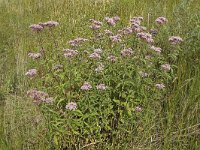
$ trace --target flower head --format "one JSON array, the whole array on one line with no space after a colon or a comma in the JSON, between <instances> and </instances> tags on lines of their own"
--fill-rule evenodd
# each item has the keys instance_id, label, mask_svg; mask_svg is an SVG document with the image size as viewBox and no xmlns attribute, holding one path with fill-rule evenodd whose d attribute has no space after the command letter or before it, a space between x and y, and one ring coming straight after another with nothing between
<instances>
[{"instance_id":1,"label":"flower head","mask_svg":"<svg viewBox=\"0 0 200 150\"><path fill-rule=\"evenodd\" d=\"M119 33L118 35L112 36L110 36L110 38L112 42L117 43L121 42L121 35Z\"/></svg>"},{"instance_id":2,"label":"flower head","mask_svg":"<svg viewBox=\"0 0 200 150\"><path fill-rule=\"evenodd\" d=\"M42 31L43 29L43 27L41 25L37 24L33 24L29 26L33 31Z\"/></svg>"},{"instance_id":3,"label":"flower head","mask_svg":"<svg viewBox=\"0 0 200 150\"><path fill-rule=\"evenodd\" d=\"M71 46L77 46L81 44L86 41L88 41L88 39L83 38L79 37L73 40L70 40L69 43Z\"/></svg>"},{"instance_id":4,"label":"flower head","mask_svg":"<svg viewBox=\"0 0 200 150\"><path fill-rule=\"evenodd\" d=\"M180 43L184 40L180 37L178 36L172 36L169 38L169 42L171 42L171 44L175 45Z\"/></svg>"},{"instance_id":5,"label":"flower head","mask_svg":"<svg viewBox=\"0 0 200 150\"><path fill-rule=\"evenodd\" d=\"M88 57L96 59L100 59L102 57L97 53L95 52L89 55L91 56Z\"/></svg>"},{"instance_id":6,"label":"flower head","mask_svg":"<svg viewBox=\"0 0 200 150\"><path fill-rule=\"evenodd\" d=\"M112 54L110 54L107 58L109 61L114 62L117 60L117 57Z\"/></svg>"},{"instance_id":7,"label":"flower head","mask_svg":"<svg viewBox=\"0 0 200 150\"><path fill-rule=\"evenodd\" d=\"M103 91L101 90L106 90L107 86L106 88L105 84L100 84L96 86L97 90Z\"/></svg>"},{"instance_id":8,"label":"flower head","mask_svg":"<svg viewBox=\"0 0 200 150\"><path fill-rule=\"evenodd\" d=\"M155 87L160 90L165 88L165 85L161 83L162 84L156 84Z\"/></svg>"},{"instance_id":9,"label":"flower head","mask_svg":"<svg viewBox=\"0 0 200 150\"><path fill-rule=\"evenodd\" d=\"M148 43L153 43L154 41L151 34L144 32L139 32L141 33L137 33L137 37L147 42Z\"/></svg>"},{"instance_id":10,"label":"flower head","mask_svg":"<svg viewBox=\"0 0 200 150\"><path fill-rule=\"evenodd\" d=\"M101 28L102 24L102 22L92 19L90 19L90 22L92 22L91 26L89 27L94 30L99 30L97 29Z\"/></svg>"},{"instance_id":11,"label":"flower head","mask_svg":"<svg viewBox=\"0 0 200 150\"><path fill-rule=\"evenodd\" d=\"M165 71L170 71L171 67L170 64L163 64L162 66L161 64L161 69Z\"/></svg>"},{"instance_id":12,"label":"flower head","mask_svg":"<svg viewBox=\"0 0 200 150\"><path fill-rule=\"evenodd\" d=\"M105 19L108 25L113 26L117 23L116 22L113 18L105 17Z\"/></svg>"},{"instance_id":13,"label":"flower head","mask_svg":"<svg viewBox=\"0 0 200 150\"><path fill-rule=\"evenodd\" d=\"M92 87L90 83L86 82L81 86L81 90L87 90L85 91L92 89Z\"/></svg>"},{"instance_id":14,"label":"flower head","mask_svg":"<svg viewBox=\"0 0 200 150\"><path fill-rule=\"evenodd\" d=\"M161 25L167 23L169 21L164 17L159 17L154 21L158 24Z\"/></svg>"},{"instance_id":15,"label":"flower head","mask_svg":"<svg viewBox=\"0 0 200 150\"><path fill-rule=\"evenodd\" d=\"M44 23L44 26L50 27L54 27L59 25L59 23L55 21L48 21Z\"/></svg>"},{"instance_id":16,"label":"flower head","mask_svg":"<svg viewBox=\"0 0 200 150\"><path fill-rule=\"evenodd\" d=\"M118 30L118 33L125 35L131 34L133 32L132 28L128 27L126 28L124 28L120 30Z\"/></svg>"},{"instance_id":17,"label":"flower head","mask_svg":"<svg viewBox=\"0 0 200 150\"><path fill-rule=\"evenodd\" d=\"M151 49L158 53L162 53L161 52L162 49L159 47L151 46L151 48L149 49Z\"/></svg>"},{"instance_id":18,"label":"flower head","mask_svg":"<svg viewBox=\"0 0 200 150\"><path fill-rule=\"evenodd\" d=\"M27 71L25 75L29 77L35 77L33 76L37 75L37 70L35 69L30 69L29 71L28 69L28 73Z\"/></svg>"},{"instance_id":19,"label":"flower head","mask_svg":"<svg viewBox=\"0 0 200 150\"><path fill-rule=\"evenodd\" d=\"M34 60L41 58L42 54L40 53L28 53L28 56Z\"/></svg>"},{"instance_id":20,"label":"flower head","mask_svg":"<svg viewBox=\"0 0 200 150\"><path fill-rule=\"evenodd\" d=\"M112 36L113 35L112 31L108 30L104 30L105 34L109 36Z\"/></svg>"},{"instance_id":21,"label":"flower head","mask_svg":"<svg viewBox=\"0 0 200 150\"><path fill-rule=\"evenodd\" d=\"M64 49L64 54L65 58L71 58L76 56L77 54L78 56L78 51L77 50L69 49Z\"/></svg>"},{"instance_id":22,"label":"flower head","mask_svg":"<svg viewBox=\"0 0 200 150\"><path fill-rule=\"evenodd\" d=\"M126 49L125 49L121 51L121 55L124 57L131 56L133 54L133 50L130 48Z\"/></svg>"},{"instance_id":23,"label":"flower head","mask_svg":"<svg viewBox=\"0 0 200 150\"><path fill-rule=\"evenodd\" d=\"M100 48L96 49L94 49L94 53L101 54L102 53L102 49Z\"/></svg>"},{"instance_id":24,"label":"flower head","mask_svg":"<svg viewBox=\"0 0 200 150\"><path fill-rule=\"evenodd\" d=\"M77 104L75 102L71 102L67 104L65 108L68 110L76 110L77 108Z\"/></svg>"},{"instance_id":25,"label":"flower head","mask_svg":"<svg viewBox=\"0 0 200 150\"><path fill-rule=\"evenodd\" d=\"M33 89L28 91L27 92L27 96L33 99L35 101L33 102L37 104L44 103L48 103L48 104L53 102L53 98L49 97L50 96L46 93L42 91L38 91L38 90Z\"/></svg>"}]
</instances>

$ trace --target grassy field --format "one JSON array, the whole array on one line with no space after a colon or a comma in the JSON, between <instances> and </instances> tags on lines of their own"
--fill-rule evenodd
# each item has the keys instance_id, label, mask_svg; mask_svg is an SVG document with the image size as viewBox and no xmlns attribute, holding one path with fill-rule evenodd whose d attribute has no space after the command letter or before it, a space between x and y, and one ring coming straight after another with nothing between
<instances>
[{"instance_id":1,"label":"grassy field","mask_svg":"<svg viewBox=\"0 0 200 150\"><path fill-rule=\"evenodd\" d=\"M200 27L200 1L196 0L110 0L10 0L0 0L0 114L1 118L0 123L0 149L4 150L15 149L117 149L133 149L188 150L196 150L200 149L200 110ZM121 26L126 25L129 19L135 16L144 16L144 23L147 28L155 28L153 23L157 17L164 16L168 19L168 23L161 32L163 34L159 36L159 44L165 49L169 51L171 47L166 43L167 36L177 35L183 38L183 43L177 48L180 52L175 63L174 76L173 80L170 84L165 95L156 100L144 99L152 93L145 93L143 102L145 110L142 114L135 117L137 121L135 122L133 127L128 126L128 122L120 127L123 128L110 144L109 141L96 141L93 135L89 136L87 140L82 140L82 137L70 135L66 134L66 138L50 125L60 123L63 118L56 118L56 122L47 119L52 115L48 115L25 96L27 90L34 85L24 75L29 68L39 64L30 62L27 54L32 51L36 51L42 47L37 38L37 36L30 31L29 26L36 23L51 20L59 21L59 26L53 34L43 33L48 38L42 39L44 43L52 43L56 41L60 49L66 48L68 41L81 35L86 36L90 36L91 32L88 26L88 20L92 18L99 20L103 20L105 16L116 16L117 14L121 19ZM123 133L126 129L132 131L132 127L135 134L128 135ZM66 145L63 144L64 140L68 142ZM52 49L51 44L46 47ZM38 83L33 86L42 86Z\"/></svg>"}]
</instances>

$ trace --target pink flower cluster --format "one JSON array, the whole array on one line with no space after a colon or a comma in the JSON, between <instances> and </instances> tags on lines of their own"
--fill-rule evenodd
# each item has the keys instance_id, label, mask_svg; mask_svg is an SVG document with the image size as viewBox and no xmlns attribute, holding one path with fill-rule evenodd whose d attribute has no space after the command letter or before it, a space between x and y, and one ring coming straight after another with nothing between
<instances>
[{"instance_id":1,"label":"pink flower cluster","mask_svg":"<svg viewBox=\"0 0 200 150\"><path fill-rule=\"evenodd\" d=\"M116 25L116 23L121 19L117 16L110 18L109 17L105 17L105 21L106 21L108 25L112 26Z\"/></svg>"},{"instance_id":2,"label":"pink flower cluster","mask_svg":"<svg viewBox=\"0 0 200 150\"><path fill-rule=\"evenodd\" d=\"M101 48L97 48L99 49L94 49L94 53L101 54L103 52Z\"/></svg>"},{"instance_id":3,"label":"pink flower cluster","mask_svg":"<svg viewBox=\"0 0 200 150\"><path fill-rule=\"evenodd\" d=\"M122 41L121 38L122 36L119 34L118 34L114 36L110 36L111 41L115 43L118 43Z\"/></svg>"},{"instance_id":4,"label":"pink flower cluster","mask_svg":"<svg viewBox=\"0 0 200 150\"><path fill-rule=\"evenodd\" d=\"M70 40L69 43L71 46L77 46L83 43L83 42L88 41L88 39L82 38L78 37L80 38L73 39L75 40Z\"/></svg>"},{"instance_id":5,"label":"pink flower cluster","mask_svg":"<svg viewBox=\"0 0 200 150\"><path fill-rule=\"evenodd\" d=\"M31 69L27 71L25 75L29 77L33 77L37 75L37 70L35 69Z\"/></svg>"},{"instance_id":6,"label":"pink flower cluster","mask_svg":"<svg viewBox=\"0 0 200 150\"><path fill-rule=\"evenodd\" d=\"M137 33L142 32L146 30L146 27L140 26L141 22L143 21L143 17L132 17L134 18L130 19L130 22L132 30L133 31Z\"/></svg>"},{"instance_id":7,"label":"pink flower cluster","mask_svg":"<svg viewBox=\"0 0 200 150\"><path fill-rule=\"evenodd\" d=\"M121 55L124 57L131 56L133 54L133 50L130 48L126 48L128 49L125 49L121 51Z\"/></svg>"},{"instance_id":8,"label":"pink flower cluster","mask_svg":"<svg viewBox=\"0 0 200 150\"><path fill-rule=\"evenodd\" d=\"M171 68L170 64L165 64L161 65L161 68L162 70L167 72L171 70Z\"/></svg>"},{"instance_id":9,"label":"pink flower cluster","mask_svg":"<svg viewBox=\"0 0 200 150\"><path fill-rule=\"evenodd\" d=\"M77 108L77 104L75 102L71 102L69 103L64 107L68 110L76 110Z\"/></svg>"},{"instance_id":10,"label":"pink flower cluster","mask_svg":"<svg viewBox=\"0 0 200 150\"><path fill-rule=\"evenodd\" d=\"M41 58L42 54L41 56L41 53L28 53L28 56L34 60Z\"/></svg>"},{"instance_id":11,"label":"pink flower cluster","mask_svg":"<svg viewBox=\"0 0 200 150\"><path fill-rule=\"evenodd\" d=\"M120 30L118 30L118 34L119 33L123 35L127 35L132 33L133 31L131 27L127 27L125 28L124 28Z\"/></svg>"},{"instance_id":12,"label":"pink flower cluster","mask_svg":"<svg viewBox=\"0 0 200 150\"><path fill-rule=\"evenodd\" d=\"M140 25L143 20L143 17L139 16L140 17L134 17L130 19L130 21L131 25L141 26Z\"/></svg>"},{"instance_id":13,"label":"pink flower cluster","mask_svg":"<svg viewBox=\"0 0 200 150\"><path fill-rule=\"evenodd\" d=\"M55 21L47 21L47 22L36 24L34 24L30 25L30 28L34 31L39 31L43 30L44 27L50 27L48 28L54 27L58 25L59 25L59 23Z\"/></svg>"},{"instance_id":14,"label":"pink flower cluster","mask_svg":"<svg viewBox=\"0 0 200 150\"><path fill-rule=\"evenodd\" d=\"M29 26L33 31L42 31L43 27L41 25L37 24L33 24Z\"/></svg>"},{"instance_id":15,"label":"pink flower cluster","mask_svg":"<svg viewBox=\"0 0 200 150\"><path fill-rule=\"evenodd\" d=\"M77 54L78 56L78 51L77 50L69 49L64 49L64 54L65 58L72 58L76 56Z\"/></svg>"},{"instance_id":16,"label":"pink flower cluster","mask_svg":"<svg viewBox=\"0 0 200 150\"><path fill-rule=\"evenodd\" d=\"M49 97L50 96L46 93L42 91L38 91L34 89L32 90L27 91L27 96L33 99L36 104L45 103L52 103L53 102L53 98Z\"/></svg>"},{"instance_id":17,"label":"pink flower cluster","mask_svg":"<svg viewBox=\"0 0 200 150\"><path fill-rule=\"evenodd\" d=\"M107 58L109 61L114 62L117 60L117 57L112 54L110 54Z\"/></svg>"},{"instance_id":18,"label":"pink flower cluster","mask_svg":"<svg viewBox=\"0 0 200 150\"><path fill-rule=\"evenodd\" d=\"M137 33L137 37L147 42L148 43L153 43L154 41L151 34L144 32L139 32L141 33Z\"/></svg>"},{"instance_id":19,"label":"pink flower cluster","mask_svg":"<svg viewBox=\"0 0 200 150\"><path fill-rule=\"evenodd\" d=\"M94 53L90 54L89 58L100 59L101 57L99 53L93 52Z\"/></svg>"},{"instance_id":20,"label":"pink flower cluster","mask_svg":"<svg viewBox=\"0 0 200 150\"><path fill-rule=\"evenodd\" d=\"M88 82L86 82L81 86L81 90L83 90L87 91L91 89L92 89L92 85Z\"/></svg>"},{"instance_id":21,"label":"pink flower cluster","mask_svg":"<svg viewBox=\"0 0 200 150\"><path fill-rule=\"evenodd\" d=\"M157 24L162 25L168 22L168 20L164 17L158 17L155 21Z\"/></svg>"},{"instance_id":22,"label":"pink flower cluster","mask_svg":"<svg viewBox=\"0 0 200 150\"><path fill-rule=\"evenodd\" d=\"M151 46L150 49L155 51L156 52L160 54L162 50L160 47Z\"/></svg>"},{"instance_id":23,"label":"pink flower cluster","mask_svg":"<svg viewBox=\"0 0 200 150\"><path fill-rule=\"evenodd\" d=\"M102 90L106 90L107 86L104 85L106 84L100 84L96 86L97 90L104 91Z\"/></svg>"},{"instance_id":24,"label":"pink flower cluster","mask_svg":"<svg viewBox=\"0 0 200 150\"><path fill-rule=\"evenodd\" d=\"M161 83L162 84L156 84L155 87L160 90L165 88L165 85Z\"/></svg>"},{"instance_id":25,"label":"pink flower cluster","mask_svg":"<svg viewBox=\"0 0 200 150\"><path fill-rule=\"evenodd\" d=\"M105 35L112 36L113 34L113 32L109 30L106 29L105 31L104 29Z\"/></svg>"},{"instance_id":26,"label":"pink flower cluster","mask_svg":"<svg viewBox=\"0 0 200 150\"><path fill-rule=\"evenodd\" d=\"M99 30L97 29L101 28L102 24L102 22L92 19L90 19L91 24L92 23L90 27L90 28L94 30Z\"/></svg>"},{"instance_id":27,"label":"pink flower cluster","mask_svg":"<svg viewBox=\"0 0 200 150\"><path fill-rule=\"evenodd\" d=\"M175 45L180 43L184 40L180 37L178 36L172 36L169 38L169 42L171 42L171 44Z\"/></svg>"}]
</instances>

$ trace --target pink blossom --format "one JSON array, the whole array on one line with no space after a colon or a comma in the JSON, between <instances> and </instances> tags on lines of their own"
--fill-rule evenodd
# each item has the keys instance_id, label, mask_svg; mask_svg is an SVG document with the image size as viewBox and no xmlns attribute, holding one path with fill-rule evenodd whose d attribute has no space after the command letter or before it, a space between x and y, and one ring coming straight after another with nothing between
<instances>
[{"instance_id":1,"label":"pink blossom","mask_svg":"<svg viewBox=\"0 0 200 150\"><path fill-rule=\"evenodd\" d=\"M42 99L43 102L47 104L52 104L53 102L53 98L51 97L47 97L49 98Z\"/></svg>"},{"instance_id":2,"label":"pink blossom","mask_svg":"<svg viewBox=\"0 0 200 150\"><path fill-rule=\"evenodd\" d=\"M108 25L113 26L117 23L116 22L113 18L105 17L105 19L108 24Z\"/></svg>"},{"instance_id":3,"label":"pink blossom","mask_svg":"<svg viewBox=\"0 0 200 150\"><path fill-rule=\"evenodd\" d=\"M120 30L118 30L118 33L125 35L131 34L133 32L132 28L128 27L126 28L124 28Z\"/></svg>"},{"instance_id":4,"label":"pink blossom","mask_svg":"<svg viewBox=\"0 0 200 150\"><path fill-rule=\"evenodd\" d=\"M140 25L141 23L142 20L143 22L143 17L134 17L130 19L130 23L133 25Z\"/></svg>"},{"instance_id":5,"label":"pink blossom","mask_svg":"<svg viewBox=\"0 0 200 150\"><path fill-rule=\"evenodd\" d=\"M100 59L101 57L99 54L94 52L95 53L90 54L90 56L88 57L96 59Z\"/></svg>"},{"instance_id":6,"label":"pink blossom","mask_svg":"<svg viewBox=\"0 0 200 150\"><path fill-rule=\"evenodd\" d=\"M65 108L68 110L76 110L77 108L77 104L75 102L71 102L67 104Z\"/></svg>"},{"instance_id":7,"label":"pink blossom","mask_svg":"<svg viewBox=\"0 0 200 150\"><path fill-rule=\"evenodd\" d=\"M171 42L171 44L175 45L181 43L179 42L183 42L183 39L181 37L177 36L172 36L169 38L169 42Z\"/></svg>"},{"instance_id":8,"label":"pink blossom","mask_svg":"<svg viewBox=\"0 0 200 150\"><path fill-rule=\"evenodd\" d=\"M48 21L44 23L45 26L50 27L54 27L59 25L59 23L55 21Z\"/></svg>"},{"instance_id":9,"label":"pink blossom","mask_svg":"<svg viewBox=\"0 0 200 150\"><path fill-rule=\"evenodd\" d=\"M99 21L92 19L90 19L90 23L91 22L96 25L102 26L103 23Z\"/></svg>"},{"instance_id":10,"label":"pink blossom","mask_svg":"<svg viewBox=\"0 0 200 150\"><path fill-rule=\"evenodd\" d=\"M97 90L101 90L100 91L106 90L107 86L106 88L105 84L100 84L96 86Z\"/></svg>"},{"instance_id":11,"label":"pink blossom","mask_svg":"<svg viewBox=\"0 0 200 150\"><path fill-rule=\"evenodd\" d=\"M41 58L42 54L41 56L41 53L28 53L28 56L34 60Z\"/></svg>"},{"instance_id":12,"label":"pink blossom","mask_svg":"<svg viewBox=\"0 0 200 150\"><path fill-rule=\"evenodd\" d=\"M118 16L114 16L113 18L116 22L120 20L120 17Z\"/></svg>"},{"instance_id":13,"label":"pink blossom","mask_svg":"<svg viewBox=\"0 0 200 150\"><path fill-rule=\"evenodd\" d=\"M107 58L109 61L114 62L117 60L116 56L115 56L112 54L110 54Z\"/></svg>"},{"instance_id":14,"label":"pink blossom","mask_svg":"<svg viewBox=\"0 0 200 150\"><path fill-rule=\"evenodd\" d=\"M148 43L153 43L154 41L151 34L144 32L139 32L141 33L137 33L137 37L138 37L143 40L147 42Z\"/></svg>"},{"instance_id":15,"label":"pink blossom","mask_svg":"<svg viewBox=\"0 0 200 150\"><path fill-rule=\"evenodd\" d=\"M27 71L25 75L29 77L35 77L33 76L37 75L37 70L35 69L30 69L29 71L28 69L28 73Z\"/></svg>"},{"instance_id":16,"label":"pink blossom","mask_svg":"<svg viewBox=\"0 0 200 150\"><path fill-rule=\"evenodd\" d=\"M124 57L131 56L133 54L133 50L130 48L126 49L125 49L121 51L121 55Z\"/></svg>"},{"instance_id":17,"label":"pink blossom","mask_svg":"<svg viewBox=\"0 0 200 150\"><path fill-rule=\"evenodd\" d=\"M111 41L115 43L121 42L121 35L117 34L119 35L111 36L110 37Z\"/></svg>"},{"instance_id":18,"label":"pink blossom","mask_svg":"<svg viewBox=\"0 0 200 150\"><path fill-rule=\"evenodd\" d=\"M71 46L77 46L83 43L84 42L88 41L88 39L83 38L79 37L73 40L70 40L69 43Z\"/></svg>"},{"instance_id":19,"label":"pink blossom","mask_svg":"<svg viewBox=\"0 0 200 150\"><path fill-rule=\"evenodd\" d=\"M112 36L114 34L109 30L104 30L105 34L109 36Z\"/></svg>"},{"instance_id":20,"label":"pink blossom","mask_svg":"<svg viewBox=\"0 0 200 150\"><path fill-rule=\"evenodd\" d=\"M151 49L158 53L162 53L161 52L162 49L159 47L151 46Z\"/></svg>"},{"instance_id":21,"label":"pink blossom","mask_svg":"<svg viewBox=\"0 0 200 150\"><path fill-rule=\"evenodd\" d=\"M81 90L88 90L92 89L92 87L90 83L86 82L81 86Z\"/></svg>"},{"instance_id":22,"label":"pink blossom","mask_svg":"<svg viewBox=\"0 0 200 150\"><path fill-rule=\"evenodd\" d=\"M100 48L96 49L94 49L94 53L101 54L102 53L102 49Z\"/></svg>"},{"instance_id":23,"label":"pink blossom","mask_svg":"<svg viewBox=\"0 0 200 150\"><path fill-rule=\"evenodd\" d=\"M102 22L92 19L90 19L90 22L92 22L91 26L89 27L94 30L98 30L102 25Z\"/></svg>"},{"instance_id":24,"label":"pink blossom","mask_svg":"<svg viewBox=\"0 0 200 150\"><path fill-rule=\"evenodd\" d=\"M64 49L64 54L65 58L71 58L76 56L77 54L78 56L78 51L77 50L69 49Z\"/></svg>"},{"instance_id":25,"label":"pink blossom","mask_svg":"<svg viewBox=\"0 0 200 150\"><path fill-rule=\"evenodd\" d=\"M53 98L50 98L48 94L42 91L38 91L34 89L32 90L27 91L27 96L33 99L36 104L39 104L43 102L44 103L52 103L53 102Z\"/></svg>"},{"instance_id":26,"label":"pink blossom","mask_svg":"<svg viewBox=\"0 0 200 150\"><path fill-rule=\"evenodd\" d=\"M101 26L100 25L92 24L93 25L89 26L92 30L97 30L101 28Z\"/></svg>"},{"instance_id":27,"label":"pink blossom","mask_svg":"<svg viewBox=\"0 0 200 150\"><path fill-rule=\"evenodd\" d=\"M30 28L34 31L40 31L44 28L40 25L38 24L32 24L34 25L30 25Z\"/></svg>"},{"instance_id":28,"label":"pink blossom","mask_svg":"<svg viewBox=\"0 0 200 150\"><path fill-rule=\"evenodd\" d=\"M158 88L160 90L165 88L165 85L161 83L162 84L157 84L155 85L157 89Z\"/></svg>"},{"instance_id":29,"label":"pink blossom","mask_svg":"<svg viewBox=\"0 0 200 150\"><path fill-rule=\"evenodd\" d=\"M161 69L165 71L170 71L171 67L170 64L163 64L162 66L161 64Z\"/></svg>"},{"instance_id":30,"label":"pink blossom","mask_svg":"<svg viewBox=\"0 0 200 150\"><path fill-rule=\"evenodd\" d=\"M157 24L161 25L167 23L169 21L164 17L159 17L155 20Z\"/></svg>"}]
</instances>

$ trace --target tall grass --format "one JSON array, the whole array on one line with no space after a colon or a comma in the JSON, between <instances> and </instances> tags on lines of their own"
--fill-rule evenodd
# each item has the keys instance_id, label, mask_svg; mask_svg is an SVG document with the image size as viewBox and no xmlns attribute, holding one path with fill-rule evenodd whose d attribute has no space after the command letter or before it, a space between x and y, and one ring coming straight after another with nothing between
<instances>
[{"instance_id":1,"label":"tall grass","mask_svg":"<svg viewBox=\"0 0 200 150\"><path fill-rule=\"evenodd\" d=\"M134 140L133 145L136 149L189 149L194 150L200 148L199 137L200 118L199 114L200 90L200 49L199 51L200 43L200 14L198 10L200 3L198 0L156 0L152 1L144 0L99 0L95 1L91 0L61 0L57 1L53 0L11 0L4 0L0 2L0 41L1 67L0 72L1 76L0 84L0 88L5 90L10 94L16 93L22 97L28 88L29 84L24 74L27 69L27 53L39 49L41 45L32 41L36 41L36 37L30 33L28 26L31 24L51 20L55 20L60 23L60 27L56 29L55 36L59 45L66 46L67 41L81 35L87 36L88 32L88 19L93 18L102 20L106 16L110 16L119 15L122 19L122 24L126 24L129 18L140 15L144 17L145 23L149 26L159 16L166 16L169 22L160 39L165 39L169 37L165 35L179 35L185 40L180 54L177 61L177 77L173 82L173 86L170 87L168 95L163 102L149 102L148 107L154 107L156 113L149 111L152 109L147 107L147 111L144 115L142 121L136 124L137 133L133 137ZM29 100L22 98L9 96L6 94L7 98L5 104L0 106L4 117L3 126L3 134L1 131L2 146L8 149L29 149L29 143L26 139L32 140L33 134L37 137L37 132L41 132L41 128L37 128L31 123L26 123L33 117L38 114L37 107L32 104ZM47 149L43 143L36 142L41 149ZM160 40L163 48L168 49L168 45ZM83 148L87 149L92 148L93 145L87 145ZM31 132L30 125L34 126L34 132ZM30 108L32 113L26 113ZM121 144L116 147L120 149ZM35 137L36 141L39 138ZM12 144L12 147L7 146Z\"/></svg>"}]
</instances>

